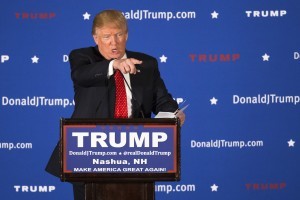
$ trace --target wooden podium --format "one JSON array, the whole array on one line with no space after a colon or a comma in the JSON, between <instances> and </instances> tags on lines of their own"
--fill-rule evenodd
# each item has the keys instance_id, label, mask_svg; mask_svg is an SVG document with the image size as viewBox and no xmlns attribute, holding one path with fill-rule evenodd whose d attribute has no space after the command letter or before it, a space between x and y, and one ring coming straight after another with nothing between
<instances>
[{"instance_id":1,"label":"wooden podium","mask_svg":"<svg viewBox=\"0 0 300 200\"><path fill-rule=\"evenodd\" d=\"M61 180L69 182L78 182L85 183L85 200L155 200L155 181L180 181L180 127L177 119L110 119L106 120L102 119L61 119L61 143L60 147L61 169Z\"/></svg>"}]
</instances>

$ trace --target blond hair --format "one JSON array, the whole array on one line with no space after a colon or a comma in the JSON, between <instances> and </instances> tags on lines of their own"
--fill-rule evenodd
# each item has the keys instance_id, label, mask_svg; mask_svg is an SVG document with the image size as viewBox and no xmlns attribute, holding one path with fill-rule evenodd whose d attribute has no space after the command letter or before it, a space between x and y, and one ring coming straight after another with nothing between
<instances>
[{"instance_id":1,"label":"blond hair","mask_svg":"<svg viewBox=\"0 0 300 200\"><path fill-rule=\"evenodd\" d=\"M115 27L123 29L127 32L128 30L127 23L126 19L122 13L122 12L115 10L105 10L103 11L102 11L96 15L93 21L92 32L93 36L94 35L96 34L96 28L101 28L107 25L115 25Z\"/></svg>"}]
</instances>

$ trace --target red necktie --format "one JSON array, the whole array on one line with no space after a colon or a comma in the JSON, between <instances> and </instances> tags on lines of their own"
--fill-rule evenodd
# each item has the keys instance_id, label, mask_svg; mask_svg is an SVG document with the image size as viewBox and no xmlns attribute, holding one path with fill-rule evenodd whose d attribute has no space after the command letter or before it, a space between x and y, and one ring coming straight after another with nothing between
<instances>
[{"instance_id":1,"label":"red necktie","mask_svg":"<svg viewBox=\"0 0 300 200\"><path fill-rule=\"evenodd\" d=\"M114 118L128 118L127 98L126 93L125 86L123 78L123 76L119 70L118 69L115 73L114 77L116 86L116 96L115 107L115 111Z\"/></svg>"}]
</instances>

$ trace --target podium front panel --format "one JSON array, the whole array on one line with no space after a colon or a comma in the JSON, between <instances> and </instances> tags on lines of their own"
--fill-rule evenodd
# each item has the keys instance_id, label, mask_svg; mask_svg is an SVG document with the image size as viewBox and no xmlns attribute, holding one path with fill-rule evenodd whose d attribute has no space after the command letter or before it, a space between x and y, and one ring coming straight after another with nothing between
<instances>
[{"instance_id":1,"label":"podium front panel","mask_svg":"<svg viewBox=\"0 0 300 200\"><path fill-rule=\"evenodd\" d=\"M61 143L60 147L61 163L61 181L108 182L137 181L176 181L180 180L180 128L177 119L111 119L107 120L99 119L61 119Z\"/></svg>"}]
</instances>

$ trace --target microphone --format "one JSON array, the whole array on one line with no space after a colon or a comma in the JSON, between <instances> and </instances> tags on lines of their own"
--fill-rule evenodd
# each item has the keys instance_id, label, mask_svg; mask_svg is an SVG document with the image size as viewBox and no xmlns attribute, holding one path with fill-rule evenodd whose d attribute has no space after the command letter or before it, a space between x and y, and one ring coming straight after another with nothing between
<instances>
[{"instance_id":1,"label":"microphone","mask_svg":"<svg viewBox=\"0 0 300 200\"><path fill-rule=\"evenodd\" d=\"M137 104L141 106L140 112L142 116L142 118L146 118L145 117L142 107L142 104L136 99L131 87L130 86L123 74L124 73L121 73L122 77L126 84L126 85L130 91L132 95L132 99L136 102L137 102ZM132 105L135 105L133 102ZM140 72L140 70L137 71Z\"/></svg>"}]
</instances>

